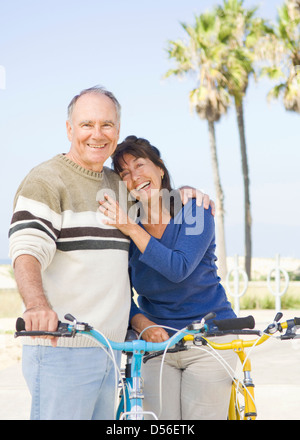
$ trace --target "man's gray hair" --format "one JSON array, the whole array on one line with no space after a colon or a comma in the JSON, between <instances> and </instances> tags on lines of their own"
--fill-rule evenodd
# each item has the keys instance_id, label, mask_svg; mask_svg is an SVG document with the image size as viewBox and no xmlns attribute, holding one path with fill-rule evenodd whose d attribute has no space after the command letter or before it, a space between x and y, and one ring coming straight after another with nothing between
<instances>
[{"instance_id":1,"label":"man's gray hair","mask_svg":"<svg viewBox=\"0 0 300 440\"><path fill-rule=\"evenodd\" d=\"M118 122L120 122L121 114L121 106L117 99L116 98L113 93L105 89L104 87L100 86L95 86L90 88L82 90L81 92L72 99L68 107L68 118L71 123L72 115L73 111L76 103L79 98L84 95L93 93L107 96L109 98L112 100L115 106L116 111L118 120Z\"/></svg>"}]
</instances>

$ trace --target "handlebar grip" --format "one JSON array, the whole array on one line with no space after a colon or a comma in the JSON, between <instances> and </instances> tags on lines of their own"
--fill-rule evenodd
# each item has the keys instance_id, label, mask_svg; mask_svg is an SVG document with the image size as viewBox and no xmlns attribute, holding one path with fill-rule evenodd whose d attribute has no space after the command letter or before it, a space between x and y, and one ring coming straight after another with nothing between
<instances>
[{"instance_id":1,"label":"handlebar grip","mask_svg":"<svg viewBox=\"0 0 300 440\"><path fill-rule=\"evenodd\" d=\"M294 317L294 322L296 326L300 326L300 318L298 317Z\"/></svg>"},{"instance_id":2,"label":"handlebar grip","mask_svg":"<svg viewBox=\"0 0 300 440\"><path fill-rule=\"evenodd\" d=\"M253 316L249 315L248 317L238 318L219 320L214 320L213 323L217 326L219 330L241 330L246 328L253 329L255 326L255 321Z\"/></svg>"},{"instance_id":3,"label":"handlebar grip","mask_svg":"<svg viewBox=\"0 0 300 440\"><path fill-rule=\"evenodd\" d=\"M19 332L26 331L24 318L18 317L16 323L16 331ZM58 321L58 326L56 331L59 332L63 332L67 330L68 324L62 323L60 322L62 321ZM51 332L41 331L36 331L34 332L37 336L39 332L41 334L50 334ZM56 333L54 332L52 332L52 333Z\"/></svg>"},{"instance_id":4,"label":"handlebar grip","mask_svg":"<svg viewBox=\"0 0 300 440\"><path fill-rule=\"evenodd\" d=\"M25 328L25 320L24 322L23 318L19 317L18 319L17 317L16 325L16 329L18 332L27 330Z\"/></svg>"}]
</instances>

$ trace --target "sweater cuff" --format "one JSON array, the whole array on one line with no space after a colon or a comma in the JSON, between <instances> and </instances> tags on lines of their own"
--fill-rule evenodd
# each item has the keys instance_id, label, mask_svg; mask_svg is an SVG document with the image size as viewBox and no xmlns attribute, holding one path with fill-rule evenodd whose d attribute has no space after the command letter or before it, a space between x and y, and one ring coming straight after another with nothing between
<instances>
[{"instance_id":1,"label":"sweater cuff","mask_svg":"<svg viewBox=\"0 0 300 440\"><path fill-rule=\"evenodd\" d=\"M141 313L140 309L138 307L132 299L130 312L129 319L129 324L131 323L131 319L137 314Z\"/></svg>"},{"instance_id":2,"label":"sweater cuff","mask_svg":"<svg viewBox=\"0 0 300 440\"><path fill-rule=\"evenodd\" d=\"M155 249L157 242L153 236L150 236L150 239L143 253L140 254L139 259L142 262L147 263L147 262L150 256L151 259L151 254L152 256L154 251L154 256L158 254L155 254Z\"/></svg>"}]
</instances>

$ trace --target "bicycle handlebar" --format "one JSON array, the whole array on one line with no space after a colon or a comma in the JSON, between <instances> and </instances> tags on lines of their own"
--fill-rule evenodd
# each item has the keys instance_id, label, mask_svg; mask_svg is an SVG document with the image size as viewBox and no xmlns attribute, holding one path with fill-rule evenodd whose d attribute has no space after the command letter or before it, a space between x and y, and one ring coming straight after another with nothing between
<instances>
[{"instance_id":1,"label":"bicycle handlebar","mask_svg":"<svg viewBox=\"0 0 300 440\"><path fill-rule=\"evenodd\" d=\"M115 342L107 340L102 334L85 323L78 323L74 317L68 314L64 317L74 323L71 324L59 322L57 330L53 332L45 331L26 331L25 326L25 321L21 318L17 318L15 337L22 336L32 336L73 337L78 333L92 336L99 342L107 347L110 345L112 349L131 352L137 349L142 352L156 352L163 351L167 348L171 349L173 347L184 338L193 340L193 335L202 333L207 337L224 335L229 334L254 334L261 336L262 332L255 330L242 330L246 328L252 329L256 326L253 316L249 316L244 318L240 318L221 320L213 320L215 327L210 330L205 322L206 317L201 321L196 321L191 325L175 334L168 340L160 343L148 342L140 339L127 342ZM282 315L281 313L276 315L274 322L268 326L264 333L268 337L273 333L287 329L286 335L279 336L282 339L290 339L298 336L293 330L295 326L300 328L300 318L296 318L280 323L278 322ZM212 320L212 315L208 313L207 317ZM190 338L186 337L190 334ZM262 338L262 342L266 339Z\"/></svg>"},{"instance_id":2,"label":"bicycle handlebar","mask_svg":"<svg viewBox=\"0 0 300 440\"><path fill-rule=\"evenodd\" d=\"M167 349L171 350L187 335L191 335L190 336L201 333L206 333L208 330L208 326L204 323L208 319L213 319L216 314L210 313L200 321L195 321L185 329L176 333L168 340L160 343L148 342L140 339L133 341L117 342L109 341L99 332L87 324L78 322L76 320L73 316L69 314L65 315L65 319L69 320L73 324L58 322L58 326L57 330L53 332L45 331L26 331L25 326L25 321L21 318L17 318L15 337L22 336L29 336L36 337L41 336L64 337L74 337L77 333L91 336L106 347L111 346L112 349L119 350L129 353L136 349L142 352L162 352ZM250 316L246 318L237 318L233 320L224 320L214 321L221 326L223 322L224 327L228 326L240 329L244 326L249 326L254 325L254 318ZM222 331L222 335L227 332Z\"/></svg>"},{"instance_id":3,"label":"bicycle handlebar","mask_svg":"<svg viewBox=\"0 0 300 440\"><path fill-rule=\"evenodd\" d=\"M95 338L99 342L106 347L110 347L114 350L118 350L128 352L133 352L135 349L141 352L158 351L164 350L168 347L171 347L175 345L187 334L194 334L199 332L199 330L184 330L173 335L169 340L159 343L151 342L147 342L141 339L122 342L116 342L108 340L102 334L85 323L77 322L75 318L70 315L65 315L65 319L73 320L73 324L63 323L59 321L57 330L53 332L45 331L26 331L25 326L25 321L21 318L17 318L15 337L24 336L29 336L36 337L41 336L64 337L73 337L77 334L89 335Z\"/></svg>"},{"instance_id":4,"label":"bicycle handlebar","mask_svg":"<svg viewBox=\"0 0 300 440\"><path fill-rule=\"evenodd\" d=\"M18 318L16 322L16 336L25 336L25 331L27 336L44 336L67 337L71 337L70 326L68 323L63 323L60 321L58 321L58 326L57 330L53 332L45 331L26 331L25 326L25 322L22 318ZM253 316L249 315L248 317L229 319L217 320L213 320L213 323L217 326L220 331L251 329L255 328L255 321ZM188 328L189 331L196 330L201 331L204 327L204 322L212 317L210 313L204 318L203 323L200 321L194 321ZM87 324L83 323L78 323L84 326L81 330L90 330L93 328ZM65 318L71 320L75 319L70 315L66 315Z\"/></svg>"}]
</instances>

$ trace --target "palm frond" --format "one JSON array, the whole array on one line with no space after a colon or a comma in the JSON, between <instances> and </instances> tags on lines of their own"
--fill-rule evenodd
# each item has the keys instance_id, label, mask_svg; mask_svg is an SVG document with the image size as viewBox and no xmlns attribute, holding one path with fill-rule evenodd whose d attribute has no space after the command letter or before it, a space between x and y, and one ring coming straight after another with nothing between
<instances>
[{"instance_id":1,"label":"palm frond","mask_svg":"<svg viewBox=\"0 0 300 440\"><path fill-rule=\"evenodd\" d=\"M267 97L269 101L272 99L278 99L281 93L284 91L286 87L286 83L280 83L271 89L268 93Z\"/></svg>"}]
</instances>

